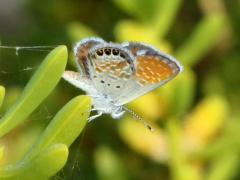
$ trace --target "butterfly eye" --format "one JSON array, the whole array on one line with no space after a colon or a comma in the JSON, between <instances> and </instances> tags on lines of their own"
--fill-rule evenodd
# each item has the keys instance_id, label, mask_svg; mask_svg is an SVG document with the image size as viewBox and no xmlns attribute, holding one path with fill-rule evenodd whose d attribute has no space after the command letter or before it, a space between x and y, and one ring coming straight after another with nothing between
<instances>
[{"instance_id":1,"label":"butterfly eye","mask_svg":"<svg viewBox=\"0 0 240 180\"><path fill-rule=\"evenodd\" d=\"M98 50L97 53L98 56L102 56L103 54L103 50Z\"/></svg>"},{"instance_id":2,"label":"butterfly eye","mask_svg":"<svg viewBox=\"0 0 240 180\"><path fill-rule=\"evenodd\" d=\"M106 55L110 55L111 53L111 49L105 49L104 51Z\"/></svg>"},{"instance_id":3,"label":"butterfly eye","mask_svg":"<svg viewBox=\"0 0 240 180\"><path fill-rule=\"evenodd\" d=\"M113 55L117 56L119 54L119 50L115 49L112 50L113 54Z\"/></svg>"}]
</instances>

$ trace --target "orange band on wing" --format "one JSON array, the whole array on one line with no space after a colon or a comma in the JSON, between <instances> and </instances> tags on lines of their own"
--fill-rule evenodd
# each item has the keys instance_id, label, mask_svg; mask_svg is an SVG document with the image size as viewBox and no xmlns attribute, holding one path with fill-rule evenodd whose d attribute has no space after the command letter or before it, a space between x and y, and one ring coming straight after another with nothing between
<instances>
[{"instance_id":1,"label":"orange band on wing","mask_svg":"<svg viewBox=\"0 0 240 180\"><path fill-rule=\"evenodd\" d=\"M144 85L153 84L157 83L168 78L168 77L172 75L173 71L169 66L169 65L162 61L157 57L149 56L139 56L138 58L137 56L137 61L136 76L140 84Z\"/></svg>"}]
</instances>

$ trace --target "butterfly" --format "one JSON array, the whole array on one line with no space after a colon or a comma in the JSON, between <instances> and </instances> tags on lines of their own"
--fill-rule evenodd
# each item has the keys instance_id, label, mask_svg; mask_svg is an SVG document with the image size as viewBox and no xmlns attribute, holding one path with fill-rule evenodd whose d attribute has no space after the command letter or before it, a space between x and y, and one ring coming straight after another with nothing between
<instances>
[{"instance_id":1,"label":"butterfly","mask_svg":"<svg viewBox=\"0 0 240 180\"><path fill-rule=\"evenodd\" d=\"M70 83L86 92L93 100L93 107L97 112L97 114L89 118L90 121L100 116L104 113L109 114L116 119L121 117L125 113L126 109L124 105L145 94L163 85L172 79L184 69L179 62L174 58L160 51L153 47L143 43L133 42L125 42L120 44L111 42L107 42L100 38L91 37L83 39L76 44L74 48L74 53L79 72L69 71L64 71L63 78Z\"/></svg>"}]
</instances>

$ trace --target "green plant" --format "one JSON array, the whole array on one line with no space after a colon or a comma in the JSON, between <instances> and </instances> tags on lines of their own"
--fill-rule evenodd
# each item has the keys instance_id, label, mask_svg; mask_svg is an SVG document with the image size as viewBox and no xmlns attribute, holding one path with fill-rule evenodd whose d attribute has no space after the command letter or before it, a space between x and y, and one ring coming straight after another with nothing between
<instances>
[{"instance_id":1,"label":"green plant","mask_svg":"<svg viewBox=\"0 0 240 180\"><path fill-rule=\"evenodd\" d=\"M0 167L0 179L37 179L47 179L55 174L65 165L68 157L68 148L81 132L87 121L91 106L91 99L87 96L79 96L74 98L63 107L55 116L43 132L39 138L32 146L21 160L15 164L7 164ZM18 100L5 114L0 121L0 137L2 137L26 119L40 104L49 94L52 91L59 81L65 68L67 61L67 48L64 46L59 46L51 52L49 54L45 59L26 86ZM5 91L5 87L0 87L0 106L4 98ZM4 156L4 145L1 148L1 157Z\"/></svg>"}]
</instances>

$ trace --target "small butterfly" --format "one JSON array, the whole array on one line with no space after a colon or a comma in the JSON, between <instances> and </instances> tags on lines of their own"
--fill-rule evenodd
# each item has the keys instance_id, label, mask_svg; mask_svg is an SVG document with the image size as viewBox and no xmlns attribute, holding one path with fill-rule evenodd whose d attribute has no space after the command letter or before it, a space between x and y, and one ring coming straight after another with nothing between
<instances>
[{"instance_id":1,"label":"small butterfly","mask_svg":"<svg viewBox=\"0 0 240 180\"><path fill-rule=\"evenodd\" d=\"M94 116L90 117L90 121L100 116L104 113L109 114L114 118L119 118L124 114L126 109L123 105L163 85L175 77L183 69L180 63L174 58L146 44L134 42L125 42L120 44L109 42L109 43L99 38L86 38L77 43L74 48L74 52L79 71L80 72L66 71L64 72L63 77L68 82L84 91L93 98L93 107L99 113Z\"/></svg>"}]
</instances>

